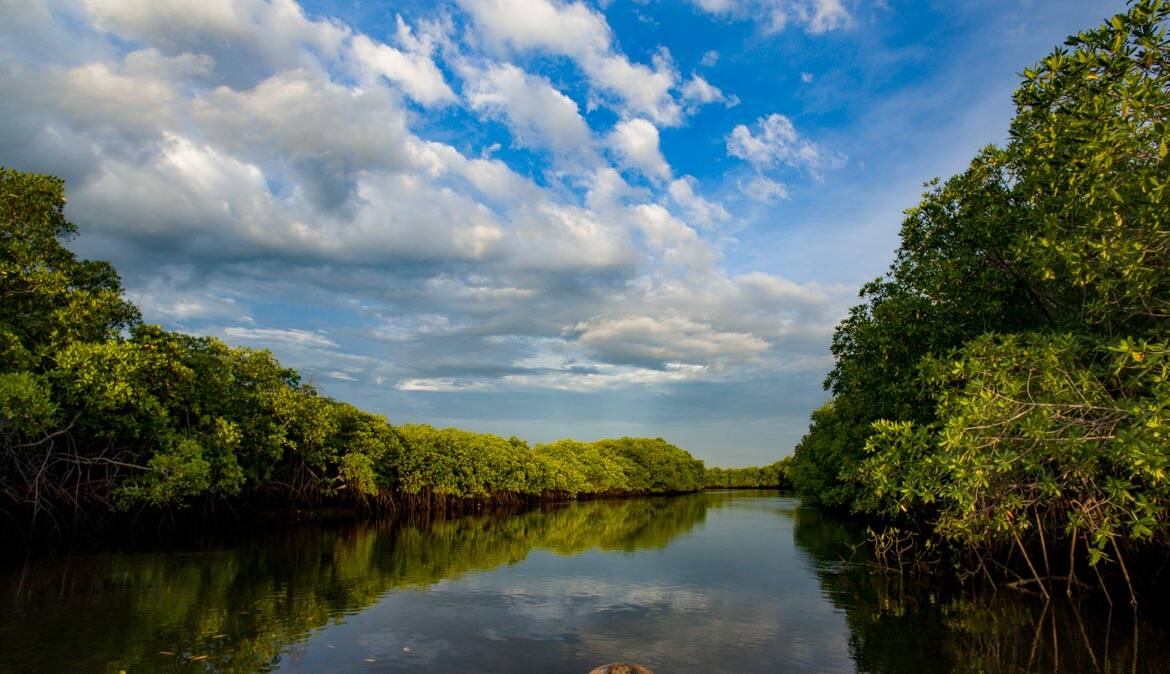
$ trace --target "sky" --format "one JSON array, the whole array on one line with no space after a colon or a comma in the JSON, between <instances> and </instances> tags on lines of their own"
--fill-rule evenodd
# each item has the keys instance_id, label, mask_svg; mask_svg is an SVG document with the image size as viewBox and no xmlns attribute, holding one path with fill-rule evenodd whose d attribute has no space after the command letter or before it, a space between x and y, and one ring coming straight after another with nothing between
<instances>
[{"instance_id":1,"label":"sky","mask_svg":"<svg viewBox=\"0 0 1170 674\"><path fill-rule=\"evenodd\" d=\"M832 332L864 284L889 268L903 212L917 203L927 180L960 172L980 147L1005 141L1020 72L1074 34L1123 9L1121 1L1033 0L900 1L896 0L454 0L449 2L304 0L0 0L0 166L61 176L67 181L67 215L82 232L70 245L81 256L112 261L147 322L273 352L326 394L387 416L394 423L429 423L542 441L627 436L663 437L716 466L760 465L790 454L826 394Z\"/></svg>"}]
</instances>

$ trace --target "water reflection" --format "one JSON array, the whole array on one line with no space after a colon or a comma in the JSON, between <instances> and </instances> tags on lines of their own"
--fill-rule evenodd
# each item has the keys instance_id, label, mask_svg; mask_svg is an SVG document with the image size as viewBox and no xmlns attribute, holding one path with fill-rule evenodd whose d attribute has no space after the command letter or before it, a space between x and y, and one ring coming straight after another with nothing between
<instances>
[{"instance_id":1,"label":"water reflection","mask_svg":"<svg viewBox=\"0 0 1170 674\"><path fill-rule=\"evenodd\" d=\"M854 547L860 536L859 528L809 508L796 509L794 534L798 546L809 554L828 600L845 612L850 632L850 650L859 672L1165 672L1170 661L1167 624L1149 615L1135 618L1127 605L1113 610L1098 600L1055 598L1050 600L1008 589L947 588L871 571L863 548Z\"/></svg>"},{"instance_id":2,"label":"water reflection","mask_svg":"<svg viewBox=\"0 0 1170 674\"><path fill-rule=\"evenodd\" d=\"M519 563L534 549L546 549L563 556L594 549L629 552L661 548L705 519L705 500L652 498L616 501L594 501L506 516L470 516L447 521L424 518L337 530L298 528L281 537L269 536L214 552L107 554L54 562L38 561L0 576L0 596L8 597L8 610L0 615L0 671L161 671L196 664L213 671L248 672L272 669L285 645L305 639L312 630L364 609L394 588L423 588L470 572ZM69 643L62 643L59 635L69 635Z\"/></svg>"},{"instance_id":3,"label":"water reflection","mask_svg":"<svg viewBox=\"0 0 1170 674\"><path fill-rule=\"evenodd\" d=\"M0 573L0 672L135 671L300 672L333 671L586 671L603 662L635 658L659 672L715 671L884 672L1161 671L1168 655L1165 625L1149 620L1135 622L1091 603L1043 602L1015 592L958 593L869 572L855 550L859 530L775 493L744 491L699 494L683 497L588 502L520 513L332 528L305 528L189 552L104 554L31 564Z\"/></svg>"}]
</instances>

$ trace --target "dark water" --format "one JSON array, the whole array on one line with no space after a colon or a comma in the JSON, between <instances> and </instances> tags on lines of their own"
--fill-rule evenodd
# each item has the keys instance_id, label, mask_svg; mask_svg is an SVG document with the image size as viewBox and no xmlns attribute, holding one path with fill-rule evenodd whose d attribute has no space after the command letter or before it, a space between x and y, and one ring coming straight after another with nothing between
<instances>
[{"instance_id":1,"label":"dark water","mask_svg":"<svg viewBox=\"0 0 1170 674\"><path fill-rule=\"evenodd\" d=\"M0 672L254 672L584 672L618 659L641 662L657 672L1093 672L1170 672L1170 634L1165 623L1088 603L1051 602L1009 591L956 594L905 583L840 560L851 557L858 532L792 499L764 492L719 492L679 497L588 502L512 515L339 528L292 529L202 551L88 555L0 570Z\"/></svg>"}]
</instances>

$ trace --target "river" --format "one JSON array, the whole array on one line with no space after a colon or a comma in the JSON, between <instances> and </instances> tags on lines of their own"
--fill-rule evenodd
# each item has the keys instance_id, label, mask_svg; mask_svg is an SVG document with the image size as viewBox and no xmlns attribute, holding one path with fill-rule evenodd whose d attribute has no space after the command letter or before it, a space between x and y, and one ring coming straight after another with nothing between
<instances>
[{"instance_id":1,"label":"river","mask_svg":"<svg viewBox=\"0 0 1170 674\"><path fill-rule=\"evenodd\" d=\"M1170 672L1170 629L1165 622L1093 601L1052 601L1010 590L943 590L872 572L854 545L861 537L856 528L772 491L717 491L683 496L590 501L512 513L351 525L282 527L201 546L36 558L0 569L0 672L533 672L584 673L614 660L639 662L659 674L671 672L1092 672Z\"/></svg>"}]
</instances>

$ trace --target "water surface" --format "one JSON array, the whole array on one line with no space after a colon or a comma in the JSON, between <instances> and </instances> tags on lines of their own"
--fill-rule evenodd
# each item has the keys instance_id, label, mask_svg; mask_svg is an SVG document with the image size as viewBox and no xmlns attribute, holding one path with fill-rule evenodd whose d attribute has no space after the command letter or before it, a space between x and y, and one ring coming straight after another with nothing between
<instances>
[{"instance_id":1,"label":"water surface","mask_svg":"<svg viewBox=\"0 0 1170 674\"><path fill-rule=\"evenodd\" d=\"M860 534L848 525L776 493L747 491L577 503L511 514L335 527L293 527L199 550L109 553L34 561L0 571L0 672L254 672L585 672L608 661L635 660L658 672L1167 671L1169 632L1162 623L1089 602L1046 602L1017 592L949 592L870 572L854 548Z\"/></svg>"}]
</instances>

